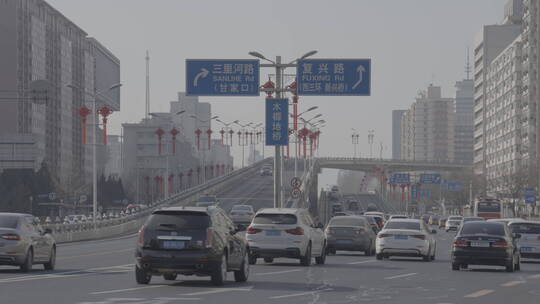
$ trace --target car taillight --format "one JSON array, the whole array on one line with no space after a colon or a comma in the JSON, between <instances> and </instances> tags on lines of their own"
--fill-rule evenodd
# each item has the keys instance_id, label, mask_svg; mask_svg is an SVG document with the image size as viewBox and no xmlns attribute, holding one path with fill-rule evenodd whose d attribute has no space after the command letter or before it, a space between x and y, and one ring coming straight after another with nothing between
<instances>
[{"instance_id":1,"label":"car taillight","mask_svg":"<svg viewBox=\"0 0 540 304\"><path fill-rule=\"evenodd\" d=\"M412 235L411 237L423 240L425 240L426 236L425 238L425 235Z\"/></svg>"},{"instance_id":2,"label":"car taillight","mask_svg":"<svg viewBox=\"0 0 540 304\"><path fill-rule=\"evenodd\" d=\"M379 238L384 238L392 236L392 234L387 234L385 233L381 234L381 233L376 236Z\"/></svg>"},{"instance_id":3,"label":"car taillight","mask_svg":"<svg viewBox=\"0 0 540 304\"><path fill-rule=\"evenodd\" d=\"M289 229L285 230L285 232L293 235L302 235L304 234L304 230L300 227L297 227L293 229Z\"/></svg>"},{"instance_id":4,"label":"car taillight","mask_svg":"<svg viewBox=\"0 0 540 304\"><path fill-rule=\"evenodd\" d=\"M144 244L144 226L142 227L141 228L138 233L138 240L137 242L139 246L143 246Z\"/></svg>"},{"instance_id":5,"label":"car taillight","mask_svg":"<svg viewBox=\"0 0 540 304\"><path fill-rule=\"evenodd\" d=\"M17 234L7 233L9 234L4 234L0 235L0 238L7 240L20 240L20 236Z\"/></svg>"},{"instance_id":6,"label":"car taillight","mask_svg":"<svg viewBox=\"0 0 540 304\"><path fill-rule=\"evenodd\" d=\"M492 243L491 247L492 246L494 248L506 248L508 247L508 243L506 241L502 240L503 241L499 241Z\"/></svg>"},{"instance_id":7,"label":"car taillight","mask_svg":"<svg viewBox=\"0 0 540 304\"><path fill-rule=\"evenodd\" d=\"M214 230L211 228L207 228L206 233L205 247L207 248L211 248L212 246L213 239L214 235Z\"/></svg>"},{"instance_id":8,"label":"car taillight","mask_svg":"<svg viewBox=\"0 0 540 304\"><path fill-rule=\"evenodd\" d=\"M454 248L462 248L467 247L467 241L459 239L455 239L457 240L454 240L453 245Z\"/></svg>"},{"instance_id":9,"label":"car taillight","mask_svg":"<svg viewBox=\"0 0 540 304\"><path fill-rule=\"evenodd\" d=\"M262 230L260 229L255 228L251 226L249 226L246 231L247 234L256 234L260 232L262 232Z\"/></svg>"}]
</instances>

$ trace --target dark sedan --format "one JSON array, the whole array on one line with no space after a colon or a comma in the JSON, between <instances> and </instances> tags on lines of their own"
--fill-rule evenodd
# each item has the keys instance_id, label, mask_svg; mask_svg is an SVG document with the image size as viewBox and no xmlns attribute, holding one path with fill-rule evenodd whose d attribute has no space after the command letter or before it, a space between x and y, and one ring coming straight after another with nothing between
<instances>
[{"instance_id":1,"label":"dark sedan","mask_svg":"<svg viewBox=\"0 0 540 304\"><path fill-rule=\"evenodd\" d=\"M364 251L367 256L373 255L375 251L375 240L376 236L370 224L365 217L358 216L338 216L332 218L326 229L327 247L327 252L335 254L336 250L355 251Z\"/></svg>"},{"instance_id":2,"label":"dark sedan","mask_svg":"<svg viewBox=\"0 0 540 304\"><path fill-rule=\"evenodd\" d=\"M484 222L475 221L471 222L465 222L459 231L453 242L452 251L452 270L458 270L461 268L466 268L470 265L482 265L501 266L505 267L507 272L512 272L520 269L520 257L517 244L517 239L521 236L518 234L512 234L511 230L504 224L495 222Z\"/></svg>"}]
</instances>

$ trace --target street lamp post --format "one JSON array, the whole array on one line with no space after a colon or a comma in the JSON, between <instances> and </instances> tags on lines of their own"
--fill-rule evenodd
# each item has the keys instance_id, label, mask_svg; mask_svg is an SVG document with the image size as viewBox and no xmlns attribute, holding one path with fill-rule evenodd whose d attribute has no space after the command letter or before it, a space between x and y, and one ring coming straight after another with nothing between
<instances>
[{"instance_id":1,"label":"street lamp post","mask_svg":"<svg viewBox=\"0 0 540 304\"><path fill-rule=\"evenodd\" d=\"M201 166L203 171L203 178L202 182L205 183L206 181L207 175L206 177L207 172L206 167L206 151L203 147L202 152L202 162ZM216 120L220 117L218 116L214 116L209 119L205 120L200 119L198 116L194 115L190 115L190 117L204 124L205 123L210 123L212 120ZM209 124L209 129L207 130L209 143L210 143L211 129ZM209 146L208 151L211 150ZM201 152L200 149L199 152Z\"/></svg>"},{"instance_id":2,"label":"street lamp post","mask_svg":"<svg viewBox=\"0 0 540 304\"><path fill-rule=\"evenodd\" d=\"M248 54L271 63L269 64L260 64L261 67L275 68L276 82L276 86L267 92L275 92L277 98L282 98L283 94L283 86L282 75L284 70L288 67L296 67L296 61L304 59L317 53L317 51L311 51L287 64L283 64L281 61L281 56L276 56L275 61L270 60L260 53L252 51ZM275 146L274 169L274 207L282 207L282 169L281 171L282 163L281 146L277 145Z\"/></svg>"},{"instance_id":3,"label":"street lamp post","mask_svg":"<svg viewBox=\"0 0 540 304\"><path fill-rule=\"evenodd\" d=\"M352 143L354 147L354 159L356 159L357 155L357 147L359 143L359 135L356 129L352 128L353 134L352 132L351 138L352 136Z\"/></svg>"},{"instance_id":4,"label":"street lamp post","mask_svg":"<svg viewBox=\"0 0 540 304\"><path fill-rule=\"evenodd\" d=\"M96 106L97 100L96 96L101 95L105 93L118 88L123 85L120 83L113 85L106 90L102 91L97 91L93 93L87 91L83 91L83 93L91 97L92 97L92 120L93 118L92 126L93 130L92 149L92 186L93 208L93 214L92 218L94 223L94 229L96 224L97 212L97 166L96 147L97 143L96 141L98 121ZM67 87L76 90L81 90L81 88L76 86L72 84L68 84Z\"/></svg>"},{"instance_id":5,"label":"street lamp post","mask_svg":"<svg viewBox=\"0 0 540 304\"><path fill-rule=\"evenodd\" d=\"M373 158L372 153L372 148L375 134L374 136L374 130L368 130L368 143L370 146L370 158Z\"/></svg>"},{"instance_id":6,"label":"street lamp post","mask_svg":"<svg viewBox=\"0 0 540 304\"><path fill-rule=\"evenodd\" d=\"M299 146L300 138L298 132L298 124L297 122L300 117L304 114L314 110L318 109L318 106L313 106L302 112L298 114L294 115L295 114L292 115L294 119L294 125L295 141L295 150L294 171L294 176L298 178L297 170L298 172L298 167L297 160L299 156Z\"/></svg>"}]
</instances>

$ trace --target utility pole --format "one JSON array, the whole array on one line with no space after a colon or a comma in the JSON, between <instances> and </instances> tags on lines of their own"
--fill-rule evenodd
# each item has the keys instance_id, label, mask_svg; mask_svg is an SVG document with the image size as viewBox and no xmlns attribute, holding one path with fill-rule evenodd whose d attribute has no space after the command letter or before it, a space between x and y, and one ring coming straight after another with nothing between
<instances>
[{"instance_id":1,"label":"utility pole","mask_svg":"<svg viewBox=\"0 0 540 304\"><path fill-rule=\"evenodd\" d=\"M150 82L149 67L149 63L150 59L148 50L147 49L145 58L146 62L146 89L145 108L145 118L147 119L149 118L150 108Z\"/></svg>"},{"instance_id":2,"label":"utility pole","mask_svg":"<svg viewBox=\"0 0 540 304\"><path fill-rule=\"evenodd\" d=\"M370 159L373 158L372 151L373 153L372 149L374 138L374 130L368 130L368 143L370 146Z\"/></svg>"}]
</instances>

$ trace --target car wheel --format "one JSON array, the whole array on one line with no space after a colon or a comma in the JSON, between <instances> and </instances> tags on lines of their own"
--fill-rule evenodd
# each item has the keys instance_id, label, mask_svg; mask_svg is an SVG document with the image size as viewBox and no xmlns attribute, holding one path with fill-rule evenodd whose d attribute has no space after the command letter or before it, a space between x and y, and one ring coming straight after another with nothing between
<instances>
[{"instance_id":1,"label":"car wheel","mask_svg":"<svg viewBox=\"0 0 540 304\"><path fill-rule=\"evenodd\" d=\"M177 274L164 274L163 276L165 280L172 281L176 280L177 276Z\"/></svg>"},{"instance_id":2,"label":"car wheel","mask_svg":"<svg viewBox=\"0 0 540 304\"><path fill-rule=\"evenodd\" d=\"M56 248L54 247L51 249L50 258L48 262L44 264L44 269L47 270L54 270L55 266L56 258Z\"/></svg>"},{"instance_id":3,"label":"car wheel","mask_svg":"<svg viewBox=\"0 0 540 304\"><path fill-rule=\"evenodd\" d=\"M135 272L136 282L139 284L149 284L151 280L151 275L146 271L142 269L137 266L135 266Z\"/></svg>"},{"instance_id":4,"label":"car wheel","mask_svg":"<svg viewBox=\"0 0 540 304\"><path fill-rule=\"evenodd\" d=\"M325 264L326 256L326 246L325 244L322 250L320 256L315 258L316 264L322 265Z\"/></svg>"},{"instance_id":5,"label":"car wheel","mask_svg":"<svg viewBox=\"0 0 540 304\"><path fill-rule=\"evenodd\" d=\"M383 258L384 258L382 254L376 254L376 259L379 260L383 260Z\"/></svg>"},{"instance_id":6,"label":"car wheel","mask_svg":"<svg viewBox=\"0 0 540 304\"><path fill-rule=\"evenodd\" d=\"M253 255L249 254L248 257L248 261L250 265L255 265L257 262L257 257Z\"/></svg>"},{"instance_id":7,"label":"car wheel","mask_svg":"<svg viewBox=\"0 0 540 304\"><path fill-rule=\"evenodd\" d=\"M456 263L452 263L452 270L457 271L461 270L460 269L460 265Z\"/></svg>"},{"instance_id":8,"label":"car wheel","mask_svg":"<svg viewBox=\"0 0 540 304\"><path fill-rule=\"evenodd\" d=\"M213 285L218 286L222 286L226 280L227 278L227 259L226 254L223 254L222 257L220 265L218 265L218 268L214 270L211 276L211 281Z\"/></svg>"},{"instance_id":9,"label":"car wheel","mask_svg":"<svg viewBox=\"0 0 540 304\"><path fill-rule=\"evenodd\" d=\"M307 245L309 246L307 247L305 256L301 257L300 260L300 264L303 266L310 266L312 258L311 255L311 243Z\"/></svg>"},{"instance_id":10,"label":"car wheel","mask_svg":"<svg viewBox=\"0 0 540 304\"><path fill-rule=\"evenodd\" d=\"M249 260L248 254L246 253L242 262L240 270L234 272L234 277L236 282L246 282L248 279L250 271Z\"/></svg>"},{"instance_id":11,"label":"car wheel","mask_svg":"<svg viewBox=\"0 0 540 304\"><path fill-rule=\"evenodd\" d=\"M373 251L372 249L372 245L370 244L368 248L364 251L364 255L367 256L371 256Z\"/></svg>"},{"instance_id":12,"label":"car wheel","mask_svg":"<svg viewBox=\"0 0 540 304\"><path fill-rule=\"evenodd\" d=\"M32 270L33 262L33 250L31 249L29 249L27 253L26 258L24 262L25 263L21 265L20 268L22 271L23 272L29 272Z\"/></svg>"},{"instance_id":13,"label":"car wheel","mask_svg":"<svg viewBox=\"0 0 540 304\"><path fill-rule=\"evenodd\" d=\"M516 271L520 271L521 270L520 263L521 265L521 260L519 256L518 257L517 261L515 265L515 269Z\"/></svg>"},{"instance_id":14,"label":"car wheel","mask_svg":"<svg viewBox=\"0 0 540 304\"><path fill-rule=\"evenodd\" d=\"M335 255L336 253L336 249L334 248L330 248L332 247L328 248L327 246L327 255Z\"/></svg>"},{"instance_id":15,"label":"car wheel","mask_svg":"<svg viewBox=\"0 0 540 304\"><path fill-rule=\"evenodd\" d=\"M506 272L514 272L515 268L515 264L514 260L515 261L514 257L512 257L511 261L508 262L506 266Z\"/></svg>"},{"instance_id":16,"label":"car wheel","mask_svg":"<svg viewBox=\"0 0 540 304\"><path fill-rule=\"evenodd\" d=\"M273 263L274 259L272 258L267 258L269 257L265 258L264 257L264 262L267 263Z\"/></svg>"},{"instance_id":17,"label":"car wheel","mask_svg":"<svg viewBox=\"0 0 540 304\"><path fill-rule=\"evenodd\" d=\"M423 256L422 257L423 261L425 262L429 262L431 260L429 255L425 255Z\"/></svg>"}]
</instances>

